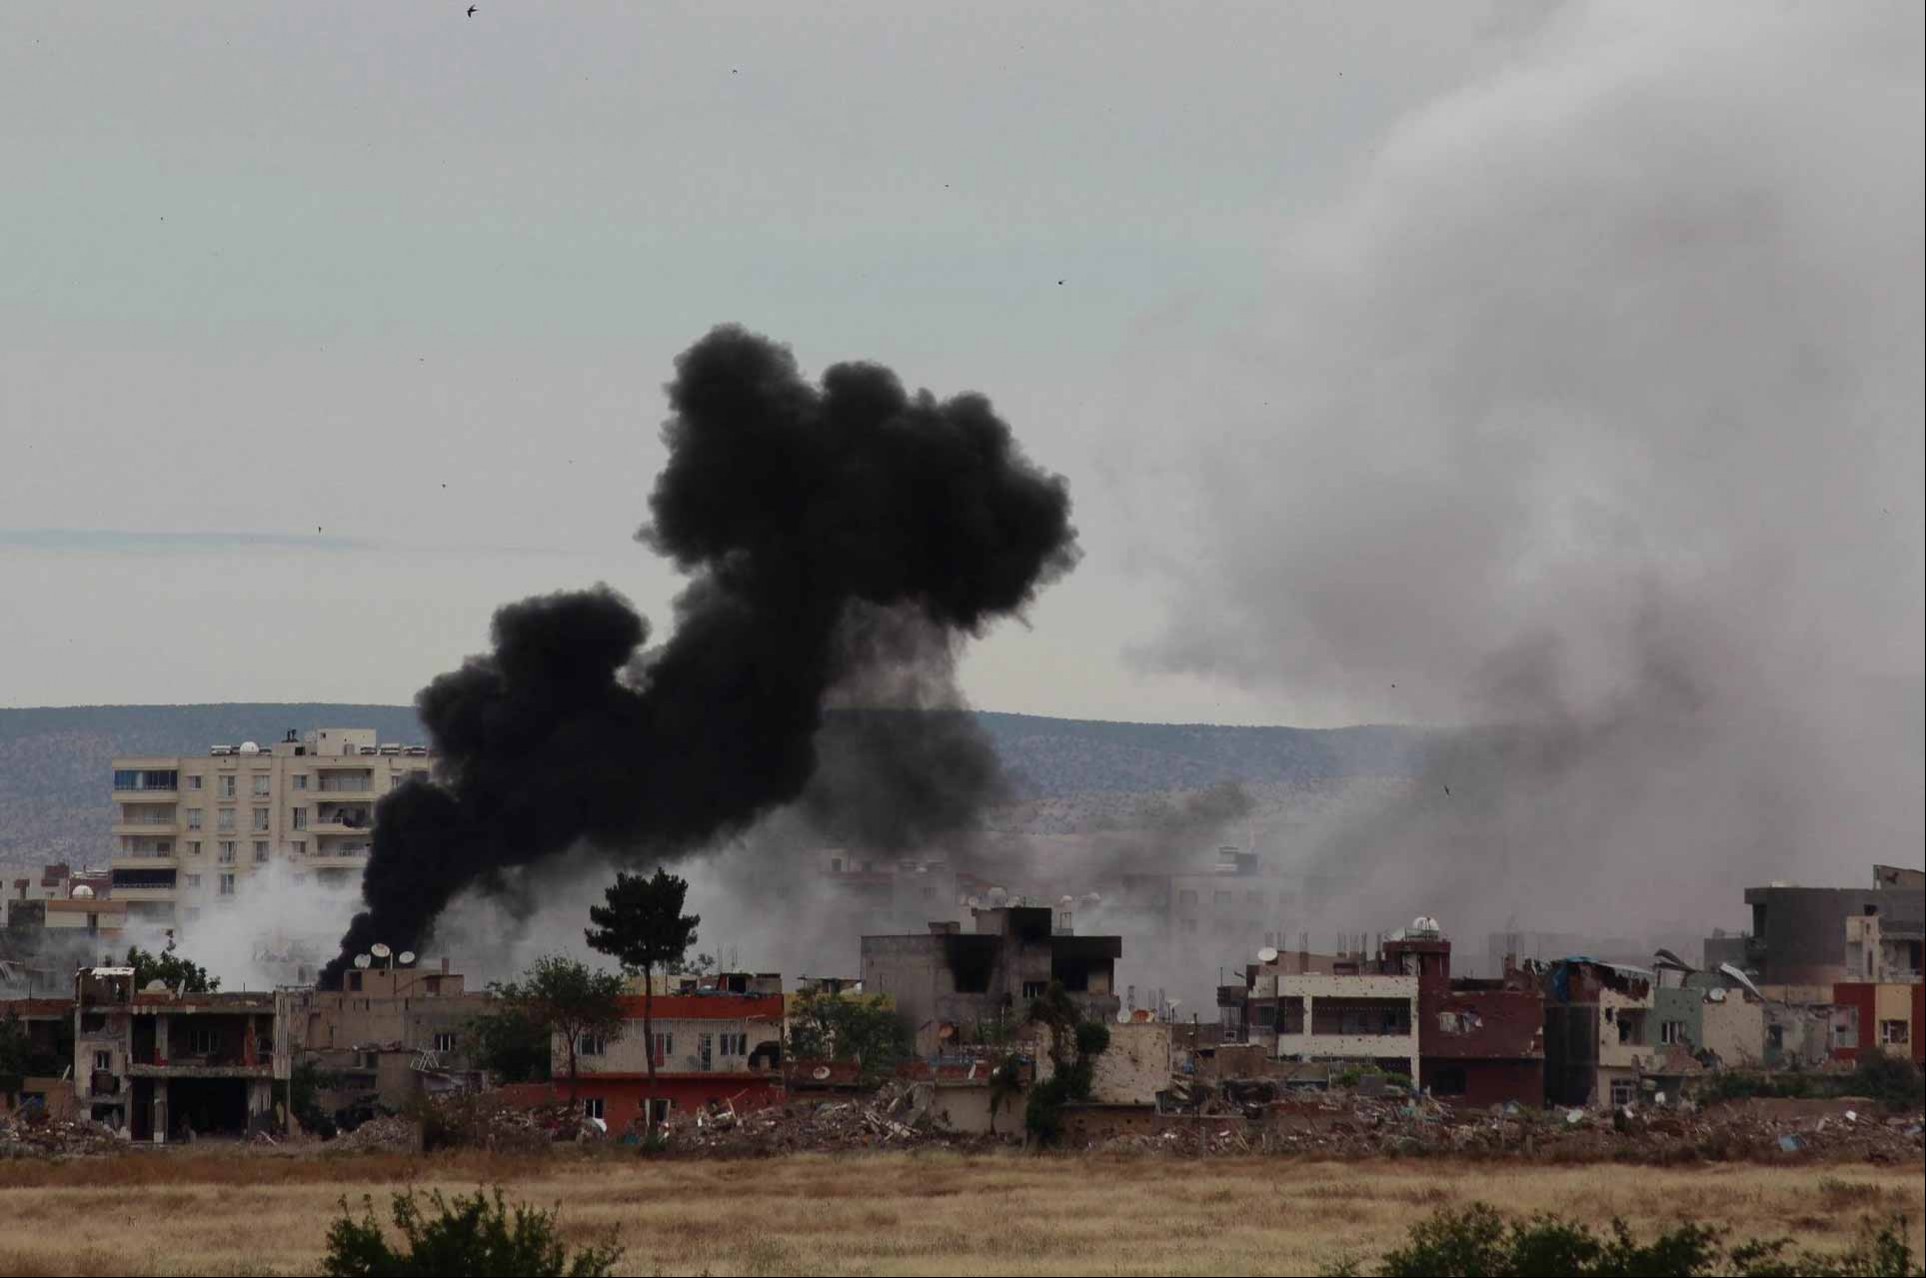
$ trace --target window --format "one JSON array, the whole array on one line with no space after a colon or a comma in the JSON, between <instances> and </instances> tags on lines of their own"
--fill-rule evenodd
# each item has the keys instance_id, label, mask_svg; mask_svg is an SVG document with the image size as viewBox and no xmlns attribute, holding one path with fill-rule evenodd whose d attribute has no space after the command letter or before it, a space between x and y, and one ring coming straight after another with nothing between
<instances>
[{"instance_id":1,"label":"window","mask_svg":"<svg viewBox=\"0 0 1926 1278\"><path fill-rule=\"evenodd\" d=\"M218 859L221 864L230 865L236 863L236 841L220 841Z\"/></svg>"},{"instance_id":2,"label":"window","mask_svg":"<svg viewBox=\"0 0 1926 1278\"><path fill-rule=\"evenodd\" d=\"M598 1035L590 1034L580 1035L577 1042L577 1056L600 1056L605 1054L606 1042L604 1038Z\"/></svg>"},{"instance_id":3,"label":"window","mask_svg":"<svg viewBox=\"0 0 1926 1278\"><path fill-rule=\"evenodd\" d=\"M306 841L297 839L289 842L288 847L291 855L297 857L304 856L307 850Z\"/></svg>"},{"instance_id":4,"label":"window","mask_svg":"<svg viewBox=\"0 0 1926 1278\"><path fill-rule=\"evenodd\" d=\"M1683 1021L1668 1020L1661 1023L1661 1044L1677 1044L1686 1042L1686 1026Z\"/></svg>"},{"instance_id":5,"label":"window","mask_svg":"<svg viewBox=\"0 0 1926 1278\"><path fill-rule=\"evenodd\" d=\"M1227 906L1231 904L1233 900L1233 893L1228 890L1221 890L1214 893L1214 905L1219 906Z\"/></svg>"},{"instance_id":6,"label":"window","mask_svg":"<svg viewBox=\"0 0 1926 1278\"><path fill-rule=\"evenodd\" d=\"M658 1064L666 1060L673 1052L673 1032L663 1032L655 1035L655 1054Z\"/></svg>"},{"instance_id":7,"label":"window","mask_svg":"<svg viewBox=\"0 0 1926 1278\"><path fill-rule=\"evenodd\" d=\"M255 807L253 811L253 822L252 829L256 832L267 832L270 827L270 809L266 807Z\"/></svg>"},{"instance_id":8,"label":"window","mask_svg":"<svg viewBox=\"0 0 1926 1278\"><path fill-rule=\"evenodd\" d=\"M363 974L359 971L352 971L347 973L348 983L348 989L352 992L361 992L363 988Z\"/></svg>"},{"instance_id":9,"label":"window","mask_svg":"<svg viewBox=\"0 0 1926 1278\"><path fill-rule=\"evenodd\" d=\"M1461 1065L1443 1065L1433 1068L1430 1083L1432 1093L1436 1096L1461 1096L1465 1094L1467 1086L1466 1069Z\"/></svg>"},{"instance_id":10,"label":"window","mask_svg":"<svg viewBox=\"0 0 1926 1278\"><path fill-rule=\"evenodd\" d=\"M1256 1025L1261 1028L1275 1028L1277 1020L1277 1009L1275 1005L1266 1003L1256 1006Z\"/></svg>"},{"instance_id":11,"label":"window","mask_svg":"<svg viewBox=\"0 0 1926 1278\"><path fill-rule=\"evenodd\" d=\"M724 1057L740 1057L748 1054L746 1033L724 1033L719 1036L719 1054Z\"/></svg>"},{"instance_id":12,"label":"window","mask_svg":"<svg viewBox=\"0 0 1926 1278\"><path fill-rule=\"evenodd\" d=\"M294 774L291 779L292 788L297 791L304 791L308 789L308 776L305 774Z\"/></svg>"},{"instance_id":13,"label":"window","mask_svg":"<svg viewBox=\"0 0 1926 1278\"><path fill-rule=\"evenodd\" d=\"M1630 1105L1636 1097L1636 1085L1634 1080L1623 1078L1616 1078L1611 1081L1611 1103L1615 1108Z\"/></svg>"},{"instance_id":14,"label":"window","mask_svg":"<svg viewBox=\"0 0 1926 1278\"><path fill-rule=\"evenodd\" d=\"M218 1034L212 1027L196 1026L190 1030L190 1054L200 1056L208 1056L216 1053L219 1046Z\"/></svg>"},{"instance_id":15,"label":"window","mask_svg":"<svg viewBox=\"0 0 1926 1278\"><path fill-rule=\"evenodd\" d=\"M191 840L186 842L185 846L187 855L194 857L199 857L202 853L203 845L201 840Z\"/></svg>"},{"instance_id":16,"label":"window","mask_svg":"<svg viewBox=\"0 0 1926 1278\"><path fill-rule=\"evenodd\" d=\"M186 810L187 828L191 831L197 831L203 829L203 809L199 807L191 807Z\"/></svg>"},{"instance_id":17,"label":"window","mask_svg":"<svg viewBox=\"0 0 1926 1278\"><path fill-rule=\"evenodd\" d=\"M198 774L191 774L186 777L187 783L187 789L191 791L202 791L204 788L204 777Z\"/></svg>"},{"instance_id":18,"label":"window","mask_svg":"<svg viewBox=\"0 0 1926 1278\"><path fill-rule=\"evenodd\" d=\"M425 979L425 995L431 997L439 996L441 992L441 978L437 976L430 976Z\"/></svg>"},{"instance_id":19,"label":"window","mask_svg":"<svg viewBox=\"0 0 1926 1278\"><path fill-rule=\"evenodd\" d=\"M1025 981L1022 987L1022 996L1026 999L1035 999L1043 997L1047 990L1047 982L1041 981Z\"/></svg>"},{"instance_id":20,"label":"window","mask_svg":"<svg viewBox=\"0 0 1926 1278\"><path fill-rule=\"evenodd\" d=\"M1784 1026L1777 1024L1767 1026L1767 1046L1770 1051L1778 1052L1783 1050L1784 1044Z\"/></svg>"},{"instance_id":21,"label":"window","mask_svg":"<svg viewBox=\"0 0 1926 1278\"><path fill-rule=\"evenodd\" d=\"M456 1034L451 1031L444 1031L435 1033L433 1041L436 1053L453 1053L456 1049Z\"/></svg>"},{"instance_id":22,"label":"window","mask_svg":"<svg viewBox=\"0 0 1926 1278\"><path fill-rule=\"evenodd\" d=\"M1909 1044L1909 1024L1906 1020L1889 1019L1880 1022L1881 1043L1886 1044Z\"/></svg>"},{"instance_id":23,"label":"window","mask_svg":"<svg viewBox=\"0 0 1926 1278\"><path fill-rule=\"evenodd\" d=\"M252 779L252 793L256 796L266 796L270 794L271 778L268 773L256 773Z\"/></svg>"},{"instance_id":24,"label":"window","mask_svg":"<svg viewBox=\"0 0 1926 1278\"><path fill-rule=\"evenodd\" d=\"M1180 921L1180 931L1186 934L1195 934L1198 930L1198 921L1194 918L1185 918Z\"/></svg>"},{"instance_id":25,"label":"window","mask_svg":"<svg viewBox=\"0 0 1926 1278\"><path fill-rule=\"evenodd\" d=\"M270 857L269 841L256 840L253 844L253 854L255 865L266 864Z\"/></svg>"},{"instance_id":26,"label":"window","mask_svg":"<svg viewBox=\"0 0 1926 1278\"><path fill-rule=\"evenodd\" d=\"M307 809L303 807L296 807L291 810L292 828L296 830L304 830L308 828L307 817Z\"/></svg>"},{"instance_id":27,"label":"window","mask_svg":"<svg viewBox=\"0 0 1926 1278\"><path fill-rule=\"evenodd\" d=\"M1246 903L1256 905L1261 907L1267 904L1267 894L1260 890L1248 890L1245 895Z\"/></svg>"},{"instance_id":28,"label":"window","mask_svg":"<svg viewBox=\"0 0 1926 1278\"><path fill-rule=\"evenodd\" d=\"M235 831L236 827L235 809L231 808L221 808L218 813L217 828L220 832L231 833Z\"/></svg>"},{"instance_id":29,"label":"window","mask_svg":"<svg viewBox=\"0 0 1926 1278\"><path fill-rule=\"evenodd\" d=\"M232 775L222 775L219 779L218 794L220 798L231 799L236 797L236 778Z\"/></svg>"},{"instance_id":30,"label":"window","mask_svg":"<svg viewBox=\"0 0 1926 1278\"><path fill-rule=\"evenodd\" d=\"M605 1120L605 1099L598 1097L590 1097L583 1100L585 1117L598 1120Z\"/></svg>"},{"instance_id":31,"label":"window","mask_svg":"<svg viewBox=\"0 0 1926 1278\"><path fill-rule=\"evenodd\" d=\"M96 1050L94 1054L94 1070L104 1072L112 1072L112 1054L110 1050Z\"/></svg>"},{"instance_id":32,"label":"window","mask_svg":"<svg viewBox=\"0 0 1926 1278\"><path fill-rule=\"evenodd\" d=\"M198 873L191 873L186 875L186 886L192 890L198 890L201 886L201 875Z\"/></svg>"},{"instance_id":33,"label":"window","mask_svg":"<svg viewBox=\"0 0 1926 1278\"><path fill-rule=\"evenodd\" d=\"M1188 889L1183 889L1178 892L1178 901L1180 906L1195 906L1197 902L1197 891Z\"/></svg>"},{"instance_id":34,"label":"window","mask_svg":"<svg viewBox=\"0 0 1926 1278\"><path fill-rule=\"evenodd\" d=\"M229 897L234 896L235 888L235 875L231 873L224 873L219 876L219 884L218 891L220 896Z\"/></svg>"}]
</instances>

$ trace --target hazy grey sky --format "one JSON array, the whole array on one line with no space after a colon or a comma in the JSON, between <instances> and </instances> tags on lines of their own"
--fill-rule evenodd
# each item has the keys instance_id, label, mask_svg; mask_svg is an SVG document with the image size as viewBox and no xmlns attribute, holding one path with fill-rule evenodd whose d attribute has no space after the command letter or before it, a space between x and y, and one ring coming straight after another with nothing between
<instances>
[{"instance_id":1,"label":"hazy grey sky","mask_svg":"<svg viewBox=\"0 0 1926 1278\"><path fill-rule=\"evenodd\" d=\"M265 699L398 701L484 643L489 612L523 594L608 580L662 625L679 580L630 539L662 453L656 437L672 358L715 322L736 321L791 344L807 369L852 356L890 363L911 386L987 392L1039 462L1070 477L1086 559L1033 610L971 651L962 681L982 707L1091 717L1310 723L1456 717L1477 704L1462 688L1413 699L1390 688L1396 645L1356 656L1361 616L1410 638L1442 624L1454 648L1429 675L1457 680L1485 638L1438 593L1368 567L1388 554L1421 560L1435 522L1373 523L1369 486L1404 418L1381 418L1370 451L1343 454L1321 487L1298 472L1364 414L1419 406L1409 377L1373 401L1364 343L1384 343L1387 307L1440 326L1481 322L1478 275L1447 270L1463 239L1422 235L1434 205L1454 219L1529 211L1538 157L1596 143L1595 189L1688 176L1611 150L1702 122L1744 130L1719 77L1646 110L1637 89L1671 6L1408 5L568 4L449 4L87 6L12 2L0 8L0 653L0 705ZM1904 675L1918 670L1917 394L1853 456L1907 463L1891 583L1913 635L1869 640ZM1919 138L1916 7L1853 8L1873 41L1894 41L1884 81L1898 132L1865 140L1864 164ZM1549 439L1561 493L1644 484L1651 461L1615 466L1614 421L1600 416ZM1679 54L1712 68L1746 61L1755 7L1706 11ZM1371 590L1358 608L1298 609L1294 601L1357 554ZM1918 293L1916 243L1867 247L1852 267ZM1828 75L1839 50L1818 41L1805 63L1779 39L1770 55L1799 85ZM1547 305L1640 320L1628 298L1546 289ZM1269 494L1315 507L1299 525L1254 518ZM1495 131L1476 105L1491 99L1545 119ZM1447 505L1469 492L1415 466L1403 478ZM1823 169L1802 188L1816 208L1851 196ZM1603 53L1561 99L1574 40ZM1687 472L1667 519L1717 472ZM1380 281L1407 272L1431 291L1386 295ZM1335 256L1307 275L1302 255L1320 243ZM1723 303L1708 296L1697 319L1716 328Z\"/></svg>"}]
</instances>

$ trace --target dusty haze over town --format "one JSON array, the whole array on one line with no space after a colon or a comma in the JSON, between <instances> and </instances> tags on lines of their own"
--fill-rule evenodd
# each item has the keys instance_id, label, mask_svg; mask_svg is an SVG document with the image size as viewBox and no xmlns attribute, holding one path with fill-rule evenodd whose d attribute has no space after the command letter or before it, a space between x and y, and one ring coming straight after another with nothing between
<instances>
[{"instance_id":1,"label":"dusty haze over town","mask_svg":"<svg viewBox=\"0 0 1926 1278\"><path fill-rule=\"evenodd\" d=\"M1917 4L1417 6L841 6L813 13L742 4L321 8L175 4L131 13L22 2L0 11L0 116L9 192L0 228L0 706L281 701L399 704L488 644L492 611L523 596L608 583L668 638L683 574L635 538L669 451L659 436L678 355L721 322L784 342L808 380L839 360L873 360L939 397L982 392L1037 466L1069 482L1075 566L945 651L944 703L1075 719L1321 727L1394 723L1442 730L1411 776L1343 798L1256 793L1252 808L1149 826L1186 854L1249 843L1335 885L1316 928L1384 929L1423 911L1458 931L1695 926L1756 882L1859 883L1871 861L1917 866L1926 837L1922 507L1922 14ZM744 889L798 869L787 810L687 864L717 940L788 971L820 936ZM547 866L520 900L458 899L447 936L575 937L602 863L578 848ZM1068 854L1026 816L991 856L1127 860L1141 831L1094 830Z\"/></svg>"}]
</instances>

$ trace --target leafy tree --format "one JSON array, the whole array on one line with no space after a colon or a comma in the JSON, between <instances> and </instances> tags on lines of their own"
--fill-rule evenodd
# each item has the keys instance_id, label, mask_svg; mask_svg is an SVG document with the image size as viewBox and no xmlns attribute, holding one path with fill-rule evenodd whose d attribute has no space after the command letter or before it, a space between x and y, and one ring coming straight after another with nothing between
<instances>
[{"instance_id":1,"label":"leafy tree","mask_svg":"<svg viewBox=\"0 0 1926 1278\"><path fill-rule=\"evenodd\" d=\"M512 1278L519 1275L595 1278L610 1274L623 1253L612 1237L607 1245L585 1247L570 1257L557 1232L557 1213L518 1205L510 1211L498 1186L490 1197L479 1189L472 1197L457 1195L450 1201L437 1189L422 1199L413 1189L392 1195L392 1217L406 1249L391 1246L374 1216L372 1199L365 1196L363 1217L357 1221L341 1199L341 1216L330 1229L322 1272L335 1278L385 1278L405 1276L473 1275L479 1278Z\"/></svg>"},{"instance_id":2,"label":"leafy tree","mask_svg":"<svg viewBox=\"0 0 1926 1278\"><path fill-rule=\"evenodd\" d=\"M861 1080L872 1085L893 1073L897 1065L913 1053L913 1035L906 1021L880 996L844 996L820 992L796 997L787 1020L788 1059L822 1059L859 1062Z\"/></svg>"},{"instance_id":3,"label":"leafy tree","mask_svg":"<svg viewBox=\"0 0 1926 1278\"><path fill-rule=\"evenodd\" d=\"M619 1037L624 1020L621 1007L622 983L621 977L561 956L547 956L537 959L520 980L506 983L491 983L490 989L501 1001L504 1008L551 1035L561 1035L565 1040L571 1103L576 1099L579 1087L578 1049L581 1036Z\"/></svg>"},{"instance_id":4,"label":"leafy tree","mask_svg":"<svg viewBox=\"0 0 1926 1278\"><path fill-rule=\"evenodd\" d=\"M318 1092L339 1086L339 1075L325 1071L314 1061L304 1061L293 1068L289 1086L292 1113L306 1130L322 1137L331 1139L336 1133L337 1128L332 1116L321 1108Z\"/></svg>"},{"instance_id":5,"label":"leafy tree","mask_svg":"<svg viewBox=\"0 0 1926 1278\"><path fill-rule=\"evenodd\" d=\"M688 949L695 941L699 916L682 914L688 883L659 867L651 878L619 872L614 883L605 890L606 905L590 907L590 920L595 926L585 932L589 947L615 958L626 969L643 977L644 1025L649 1100L656 1098L657 1073L653 1019L654 976L683 963Z\"/></svg>"},{"instance_id":6,"label":"leafy tree","mask_svg":"<svg viewBox=\"0 0 1926 1278\"><path fill-rule=\"evenodd\" d=\"M1052 1077L1031 1087L1025 1111L1026 1127L1041 1145L1054 1144L1061 1135L1061 1109L1064 1104L1088 1099L1093 1085L1095 1061L1109 1046L1110 1036L1107 1025L1081 1020L1081 1011L1059 981L1052 981L1045 993L1034 1000L1028 1019L1048 1030Z\"/></svg>"},{"instance_id":7,"label":"leafy tree","mask_svg":"<svg viewBox=\"0 0 1926 1278\"><path fill-rule=\"evenodd\" d=\"M134 987L137 991L145 988L149 982L158 979L172 989L183 989L187 993L213 993L220 989L220 980L210 976L204 967L176 954L175 943L170 935L164 948L157 954L130 946L125 963L134 969Z\"/></svg>"},{"instance_id":8,"label":"leafy tree","mask_svg":"<svg viewBox=\"0 0 1926 1278\"><path fill-rule=\"evenodd\" d=\"M503 1083L547 1081L552 1073L551 1035L548 1027L533 1020L522 1009L504 1004L470 1019L467 1029L476 1046L475 1057L482 1067L494 1073Z\"/></svg>"}]
</instances>

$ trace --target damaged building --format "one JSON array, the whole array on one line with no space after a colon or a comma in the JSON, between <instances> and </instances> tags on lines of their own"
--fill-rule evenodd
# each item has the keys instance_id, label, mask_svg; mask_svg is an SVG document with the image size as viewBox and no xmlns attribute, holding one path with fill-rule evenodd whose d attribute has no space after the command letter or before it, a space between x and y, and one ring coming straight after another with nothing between
<instances>
[{"instance_id":1,"label":"damaged building","mask_svg":"<svg viewBox=\"0 0 1926 1278\"><path fill-rule=\"evenodd\" d=\"M490 1008L487 994L468 992L463 975L452 971L446 958L433 965L376 966L348 972L340 989L293 989L283 992L292 1050L302 1059L313 1062L338 1081L323 1101L329 1109L370 1112L375 1105L397 1111L419 1096L479 1090L484 1081L475 1053L472 1022Z\"/></svg>"},{"instance_id":2,"label":"damaged building","mask_svg":"<svg viewBox=\"0 0 1926 1278\"><path fill-rule=\"evenodd\" d=\"M1281 954L1269 948L1247 969L1245 986L1225 986L1219 993L1220 1008L1237 1003L1227 1021L1226 1036L1260 1045L1265 1054L1278 1060L1375 1068L1417 1079L1420 1073L1418 1022L1419 978L1359 950L1337 956L1313 955L1303 951Z\"/></svg>"},{"instance_id":3,"label":"damaged building","mask_svg":"<svg viewBox=\"0 0 1926 1278\"><path fill-rule=\"evenodd\" d=\"M1878 937L1894 940L1893 964L1920 971L1920 939L1926 924L1926 890L1920 886L1920 872L1876 864L1871 888L1817 888L1778 884L1745 889L1744 898L1751 911L1751 930L1743 939L1744 967L1760 985L1828 987L1836 983L1867 980L1866 932L1848 933L1848 919L1878 918ZM1730 953L1732 938L1719 937L1719 953ZM1860 949L1849 954L1849 946L1857 939ZM1877 943L1873 947L1875 962L1883 946Z\"/></svg>"},{"instance_id":4,"label":"damaged building","mask_svg":"<svg viewBox=\"0 0 1926 1278\"><path fill-rule=\"evenodd\" d=\"M1452 976L1451 944L1434 919L1424 917L1380 940L1374 955L1360 943L1344 954L1281 953L1267 948L1246 971L1244 985L1223 987L1219 995L1226 1043L1246 1043L1269 1058L1343 1068L1370 1067L1405 1076L1438 1096L1481 1106L1510 1101L1537 1107L1544 1095L1543 997L1532 976L1510 967L1500 979L1482 980Z\"/></svg>"},{"instance_id":5,"label":"damaged building","mask_svg":"<svg viewBox=\"0 0 1926 1278\"><path fill-rule=\"evenodd\" d=\"M1728 971L1694 969L1666 950L1654 957L1655 985L1652 1015L1657 1024L1655 1057L1685 1055L1702 1068L1756 1068L1766 1064L1766 1006L1760 991L1741 975ZM1683 1066L1670 1070L1674 1075L1691 1072Z\"/></svg>"},{"instance_id":6,"label":"damaged building","mask_svg":"<svg viewBox=\"0 0 1926 1278\"><path fill-rule=\"evenodd\" d=\"M1508 960L1492 980L1452 976L1452 947L1434 919L1426 917L1383 940L1382 968L1418 977L1420 1085L1437 1098L1479 1106L1514 1102L1535 1108L1543 1104L1545 1059L1543 995L1536 981Z\"/></svg>"},{"instance_id":7,"label":"damaged building","mask_svg":"<svg viewBox=\"0 0 1926 1278\"><path fill-rule=\"evenodd\" d=\"M1655 978L1649 969L1573 956L1539 966L1544 1002L1546 1100L1559 1105L1630 1105L1640 1094L1641 1057L1651 1049Z\"/></svg>"},{"instance_id":8,"label":"damaged building","mask_svg":"<svg viewBox=\"0 0 1926 1278\"><path fill-rule=\"evenodd\" d=\"M289 1078L289 1058L277 1033L277 996L263 993L176 993L154 982L137 992L132 967L83 968L75 977L74 1017L75 1103L78 1112L136 1141L157 1143L214 1136L240 1137L275 1127L274 1082Z\"/></svg>"},{"instance_id":9,"label":"damaged building","mask_svg":"<svg viewBox=\"0 0 1926 1278\"><path fill-rule=\"evenodd\" d=\"M1113 1022L1122 1006L1115 987L1114 969L1123 947L1119 936L1077 936L1058 929L1056 913L1048 907L1006 906L971 910L975 931L965 933L957 923L932 922L926 934L863 936L861 946L863 989L888 997L913 1028L917 1053L930 1056L952 1045L999 1037L998 1027L1013 1027L1024 1018L1031 1002L1059 981L1086 1019Z\"/></svg>"},{"instance_id":10,"label":"damaged building","mask_svg":"<svg viewBox=\"0 0 1926 1278\"><path fill-rule=\"evenodd\" d=\"M552 1084L541 1085L546 1100L570 1094L588 1117L603 1122L610 1131L631 1131L643 1122L645 1104L658 1124L672 1112L725 1105L744 1111L780 1102L783 1095L781 1047L785 1006L779 974L721 973L681 992L654 995L652 1013L653 1040L645 1033L643 996L622 996L623 1032L616 1038L586 1035L575 1043L578 1080L568 1081L568 1042L558 1034L552 1043ZM657 1074L652 1091L648 1071L651 1052Z\"/></svg>"}]
</instances>

